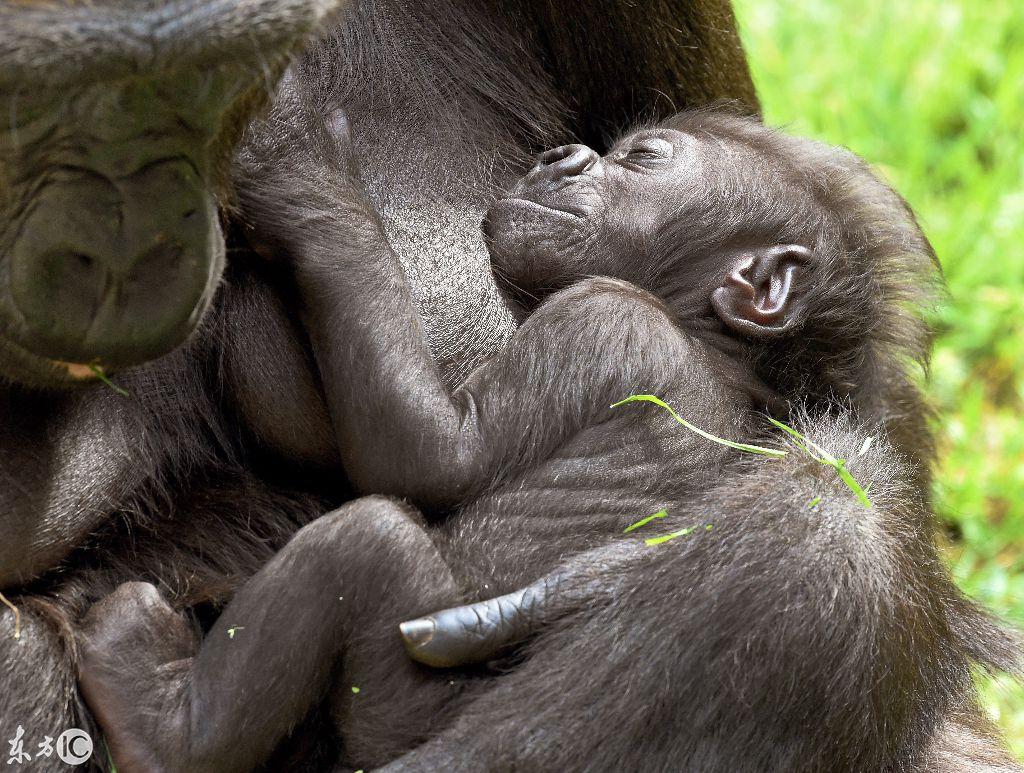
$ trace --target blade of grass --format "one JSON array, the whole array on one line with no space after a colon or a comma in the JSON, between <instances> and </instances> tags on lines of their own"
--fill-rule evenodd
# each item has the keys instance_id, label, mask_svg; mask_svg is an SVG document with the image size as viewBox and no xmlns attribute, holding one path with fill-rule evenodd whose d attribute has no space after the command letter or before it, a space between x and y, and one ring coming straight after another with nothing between
<instances>
[{"instance_id":1,"label":"blade of grass","mask_svg":"<svg viewBox=\"0 0 1024 773\"><path fill-rule=\"evenodd\" d=\"M871 508L872 504L865 491L845 466L845 460L836 458L823 448L793 428L771 417L767 417L769 422L789 435L796 445L816 461L834 468L842 481L858 498L866 508ZM709 440L742 451L778 458L787 455L786 451L730 441L711 434L686 421L668 404L654 395L643 394L630 396L612 405L612 409L631 402L650 402L668 411L672 418L684 427ZM871 442L865 442L860 453L866 452Z\"/></svg>"},{"instance_id":2,"label":"blade of grass","mask_svg":"<svg viewBox=\"0 0 1024 773\"><path fill-rule=\"evenodd\" d=\"M98 379L115 392L127 398L130 394L124 389L113 383L107 376L101 366L97 365L88 365L90 369Z\"/></svg>"},{"instance_id":3,"label":"blade of grass","mask_svg":"<svg viewBox=\"0 0 1024 773\"><path fill-rule=\"evenodd\" d=\"M649 402L667 410L674 420L691 431L713 442L745 452L774 457L782 457L786 455L787 451L731 441L714 435L703 430L690 423L677 414L672 407L654 395L643 394L639 395L632 395L612 405L612 409L631 402Z\"/></svg>"},{"instance_id":4,"label":"blade of grass","mask_svg":"<svg viewBox=\"0 0 1024 773\"><path fill-rule=\"evenodd\" d=\"M667 510L663 509L637 521L626 528L623 533L629 533L647 524L656 519L660 519L667 516Z\"/></svg>"},{"instance_id":5,"label":"blade of grass","mask_svg":"<svg viewBox=\"0 0 1024 773\"><path fill-rule=\"evenodd\" d=\"M793 428L771 417L768 417L769 422L793 437L795 442L809 454L815 460L834 468L842 481L857 497L866 508L871 508L872 504L865 491L845 466L845 460L836 458ZM813 448L817 455L809 449Z\"/></svg>"},{"instance_id":6,"label":"blade of grass","mask_svg":"<svg viewBox=\"0 0 1024 773\"><path fill-rule=\"evenodd\" d=\"M694 531L696 527L687 527L667 534L645 539L645 545L652 546L664 543L679 537L688 535Z\"/></svg>"},{"instance_id":7,"label":"blade of grass","mask_svg":"<svg viewBox=\"0 0 1024 773\"><path fill-rule=\"evenodd\" d=\"M791 427L771 417L767 417L768 421L775 426L788 434L795 440L796 444L815 460L827 464L834 464L836 460L826 451L816 444Z\"/></svg>"},{"instance_id":8,"label":"blade of grass","mask_svg":"<svg viewBox=\"0 0 1024 773\"><path fill-rule=\"evenodd\" d=\"M14 617L14 630L13 639L20 639L21 629L21 620L20 611L17 606L10 601L0 592L0 602L12 610Z\"/></svg>"},{"instance_id":9,"label":"blade of grass","mask_svg":"<svg viewBox=\"0 0 1024 773\"><path fill-rule=\"evenodd\" d=\"M866 508L871 508L872 504L864 488L862 488L852 475L846 468L843 460L839 460L835 467L840 477L843 481L854 493Z\"/></svg>"},{"instance_id":10,"label":"blade of grass","mask_svg":"<svg viewBox=\"0 0 1024 773\"><path fill-rule=\"evenodd\" d=\"M664 543L682 536L686 536L699 528L698 526L691 526L666 534L645 539L645 545L652 546ZM710 531L713 529L713 524L708 523L704 525L704 531Z\"/></svg>"}]
</instances>

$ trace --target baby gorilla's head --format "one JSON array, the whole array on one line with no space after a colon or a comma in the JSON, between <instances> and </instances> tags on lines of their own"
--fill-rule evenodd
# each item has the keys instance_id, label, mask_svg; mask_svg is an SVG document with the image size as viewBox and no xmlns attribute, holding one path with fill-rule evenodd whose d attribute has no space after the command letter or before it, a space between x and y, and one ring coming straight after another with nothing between
<instances>
[{"instance_id":1,"label":"baby gorilla's head","mask_svg":"<svg viewBox=\"0 0 1024 773\"><path fill-rule=\"evenodd\" d=\"M795 322L798 300L793 294L794 278L810 261L811 224L800 223L798 228L780 229L777 200L786 184L781 165L730 137L685 131L682 115L670 122L626 135L603 157L583 145L562 146L543 154L534 169L490 209L485 223L494 266L499 277L538 297L586 275L604 275L630 279L664 296L668 280L672 290L703 294L727 323L738 330L753 335L785 330ZM786 190L786 200L797 201L800 197ZM788 206L786 216L798 209Z\"/></svg>"},{"instance_id":2,"label":"baby gorilla's head","mask_svg":"<svg viewBox=\"0 0 1024 773\"><path fill-rule=\"evenodd\" d=\"M782 393L848 395L887 376L878 372L886 357L923 359L928 337L917 312L934 287L937 274L932 252L907 205L854 154L813 141L781 135L756 121L716 111L690 111L623 137L603 157L583 145L568 145L543 154L537 165L489 210L484 225L497 277L536 299L590 274L627 279L663 298L688 332L742 351Z\"/></svg>"}]
</instances>

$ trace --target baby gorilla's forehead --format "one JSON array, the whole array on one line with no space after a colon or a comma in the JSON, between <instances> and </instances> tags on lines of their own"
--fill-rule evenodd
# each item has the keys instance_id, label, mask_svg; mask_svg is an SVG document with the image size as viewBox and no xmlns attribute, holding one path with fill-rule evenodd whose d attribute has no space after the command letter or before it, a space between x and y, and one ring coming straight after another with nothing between
<instances>
[{"instance_id":1,"label":"baby gorilla's forehead","mask_svg":"<svg viewBox=\"0 0 1024 773\"><path fill-rule=\"evenodd\" d=\"M671 164L665 166L656 179L635 179L636 188L631 194L639 209L645 209L649 236L648 253L701 256L706 257L741 245L774 244L781 240L796 243L814 243L814 233L824 213L799 172L783 155L731 134L698 129L691 131L672 127L661 130L658 136L672 141L675 153Z\"/></svg>"},{"instance_id":2,"label":"baby gorilla's forehead","mask_svg":"<svg viewBox=\"0 0 1024 773\"><path fill-rule=\"evenodd\" d=\"M795 185L803 189L804 160L792 157L791 149L780 144L781 135L753 120L718 114L698 114L694 116L679 116L669 119L658 127L663 135L673 137L676 143L689 144L691 154L701 162L708 175L709 184L717 178L720 183L734 188L737 193L751 190L761 185Z\"/></svg>"},{"instance_id":3,"label":"baby gorilla's forehead","mask_svg":"<svg viewBox=\"0 0 1024 773\"><path fill-rule=\"evenodd\" d=\"M749 138L737 137L725 132L667 129L662 136L671 136L677 151L677 160L674 170L681 183L687 182L692 195L710 199L725 207L722 216L730 213L736 216L746 206L769 201L784 208L797 207L808 200L803 175L787 158L770 147L760 147Z\"/></svg>"}]
</instances>

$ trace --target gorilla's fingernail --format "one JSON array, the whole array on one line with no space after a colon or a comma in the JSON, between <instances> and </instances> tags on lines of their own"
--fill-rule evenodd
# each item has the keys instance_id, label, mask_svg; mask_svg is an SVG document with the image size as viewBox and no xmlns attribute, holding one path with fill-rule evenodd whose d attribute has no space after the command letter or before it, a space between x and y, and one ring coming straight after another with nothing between
<instances>
[{"instance_id":1,"label":"gorilla's fingernail","mask_svg":"<svg viewBox=\"0 0 1024 773\"><path fill-rule=\"evenodd\" d=\"M429 642L433 637L436 627L434 621L428 617L414 620L401 623L399 627L403 638L410 644L414 646L421 646Z\"/></svg>"}]
</instances>

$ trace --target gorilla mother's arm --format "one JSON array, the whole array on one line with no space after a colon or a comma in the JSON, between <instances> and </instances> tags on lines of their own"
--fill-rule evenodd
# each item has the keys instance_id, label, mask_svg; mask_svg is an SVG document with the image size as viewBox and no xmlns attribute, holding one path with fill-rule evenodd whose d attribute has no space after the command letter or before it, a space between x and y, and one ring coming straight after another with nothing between
<instances>
[{"instance_id":1,"label":"gorilla mother's arm","mask_svg":"<svg viewBox=\"0 0 1024 773\"><path fill-rule=\"evenodd\" d=\"M384 236L374 213L341 173L330 176L322 169L309 174L313 189L296 194L290 207L278 199L270 206L254 206L257 187L249 183L247 209L263 231L278 234L293 268L305 323L322 380L345 471L357 492L405 496L426 507L453 504L472 481L482 445L471 400L465 391L448 394L428 348L426 335L399 261Z\"/></svg>"},{"instance_id":2,"label":"gorilla mother's arm","mask_svg":"<svg viewBox=\"0 0 1024 773\"><path fill-rule=\"evenodd\" d=\"M502 656L510 643L525 643L525 660L467 708L452 727L385 770L577 770L662 769L669 759L690 770L881 770L934 752L935 739L953 704L968 718L976 713L969 663L1006 668L1012 662L1014 644L956 591L931 542L932 518L906 472L909 466L882 440L864 457L855 456L867 434L847 419L816 421L800 428L806 435L846 460L861 483L871 482L872 509L865 509L831 469L795 452L781 460L756 460L674 516L714 526L650 546L643 539L663 532L655 523L585 555L521 592L422 618L418 627L426 644L409 648L415 658L430 665L447 666Z\"/></svg>"}]
</instances>

